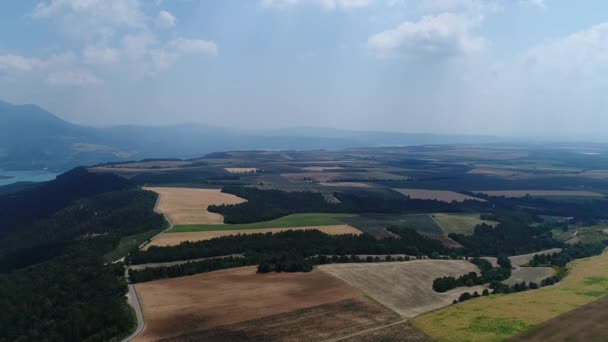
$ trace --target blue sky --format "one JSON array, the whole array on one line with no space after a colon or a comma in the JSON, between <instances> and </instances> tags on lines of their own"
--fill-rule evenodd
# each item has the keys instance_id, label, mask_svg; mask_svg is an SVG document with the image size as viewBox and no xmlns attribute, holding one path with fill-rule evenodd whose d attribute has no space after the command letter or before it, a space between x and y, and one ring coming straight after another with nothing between
<instances>
[{"instance_id":1,"label":"blue sky","mask_svg":"<svg viewBox=\"0 0 608 342\"><path fill-rule=\"evenodd\" d=\"M0 99L16 103L36 103L73 122L96 125L133 124L153 125L191 122L243 128L277 128L295 126L341 127L346 129L446 133L484 133L514 136L563 137L603 141L608 119L608 1L526 0L249 0L236 1L184 0L23 0L2 2L0 16Z\"/></svg>"}]
</instances>

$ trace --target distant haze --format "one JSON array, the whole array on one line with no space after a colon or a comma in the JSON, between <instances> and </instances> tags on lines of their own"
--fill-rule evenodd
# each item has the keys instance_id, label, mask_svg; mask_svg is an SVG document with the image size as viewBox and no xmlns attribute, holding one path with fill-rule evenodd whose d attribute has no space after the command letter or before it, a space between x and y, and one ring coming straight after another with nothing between
<instances>
[{"instance_id":1,"label":"distant haze","mask_svg":"<svg viewBox=\"0 0 608 342\"><path fill-rule=\"evenodd\" d=\"M490 135L596 141L607 141L608 109L608 3L603 0L576 1L564 0L246 0L235 1L51 0L4 1L0 8L0 99L18 104L35 103L71 122L91 126L105 126L126 124L153 125L192 123L246 130L281 129L291 127L328 127L344 129L422 133Z\"/></svg>"}]
</instances>

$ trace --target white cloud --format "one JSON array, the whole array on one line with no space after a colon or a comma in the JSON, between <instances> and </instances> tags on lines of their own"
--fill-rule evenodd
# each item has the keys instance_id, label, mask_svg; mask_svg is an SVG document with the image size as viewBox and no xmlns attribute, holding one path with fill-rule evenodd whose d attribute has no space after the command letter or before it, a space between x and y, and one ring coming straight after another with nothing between
<instances>
[{"instance_id":1,"label":"white cloud","mask_svg":"<svg viewBox=\"0 0 608 342\"><path fill-rule=\"evenodd\" d=\"M478 26L481 20L462 15L450 13L443 13L438 15L426 16L415 22L407 21L394 28L375 34L368 39L367 46L379 58L395 56L403 56L412 58L449 57L477 52L483 50L485 45L485 40L471 32L474 27Z\"/></svg>"},{"instance_id":2,"label":"white cloud","mask_svg":"<svg viewBox=\"0 0 608 342\"><path fill-rule=\"evenodd\" d=\"M50 73L47 77L47 83L54 86L80 86L99 85L104 82L91 73L85 70L72 70L70 71L62 71L54 72Z\"/></svg>"},{"instance_id":3,"label":"white cloud","mask_svg":"<svg viewBox=\"0 0 608 342\"><path fill-rule=\"evenodd\" d=\"M156 21L157 26L162 28L167 29L174 27L177 21L176 17L171 14L170 12L163 10L161 10L158 15Z\"/></svg>"},{"instance_id":4,"label":"white cloud","mask_svg":"<svg viewBox=\"0 0 608 342\"><path fill-rule=\"evenodd\" d=\"M179 58L190 55L218 56L218 48L214 42L204 40L179 38L171 41L161 48L151 51L155 71L156 70L163 70L174 64Z\"/></svg>"},{"instance_id":5,"label":"white cloud","mask_svg":"<svg viewBox=\"0 0 608 342\"><path fill-rule=\"evenodd\" d=\"M325 9L331 10L338 9L350 9L367 7L371 4L372 0L261 0L261 5L264 7L268 7L283 8L298 5L310 5L319 6Z\"/></svg>"},{"instance_id":6,"label":"white cloud","mask_svg":"<svg viewBox=\"0 0 608 342\"><path fill-rule=\"evenodd\" d=\"M144 17L140 9L140 5L138 0L52 0L48 1L42 1L37 4L33 12L33 16L37 18L70 16L71 19L79 18L97 23L103 22L131 27L140 27L144 25Z\"/></svg>"},{"instance_id":7,"label":"white cloud","mask_svg":"<svg viewBox=\"0 0 608 342\"><path fill-rule=\"evenodd\" d=\"M546 6L545 0L519 0L522 2L529 5L544 9Z\"/></svg>"},{"instance_id":8,"label":"white cloud","mask_svg":"<svg viewBox=\"0 0 608 342\"><path fill-rule=\"evenodd\" d=\"M465 11L478 13L493 12L499 10L501 7L501 0L422 0L422 10L434 12L457 11Z\"/></svg>"},{"instance_id":9,"label":"white cloud","mask_svg":"<svg viewBox=\"0 0 608 342\"><path fill-rule=\"evenodd\" d=\"M44 64L43 61L37 58L32 58L26 57L19 55L15 55L9 54L7 55L0 55L0 71L17 71L28 72L40 67Z\"/></svg>"},{"instance_id":10,"label":"white cloud","mask_svg":"<svg viewBox=\"0 0 608 342\"><path fill-rule=\"evenodd\" d=\"M120 60L121 51L115 48L103 47L86 47L83 52L84 62L88 64L107 65L116 63Z\"/></svg>"},{"instance_id":11,"label":"white cloud","mask_svg":"<svg viewBox=\"0 0 608 342\"><path fill-rule=\"evenodd\" d=\"M585 30L574 33L567 36L544 43L527 51L523 58L523 64L528 71L555 73L566 75L577 76L582 78L593 77L603 78L608 69L608 23L602 23Z\"/></svg>"}]
</instances>

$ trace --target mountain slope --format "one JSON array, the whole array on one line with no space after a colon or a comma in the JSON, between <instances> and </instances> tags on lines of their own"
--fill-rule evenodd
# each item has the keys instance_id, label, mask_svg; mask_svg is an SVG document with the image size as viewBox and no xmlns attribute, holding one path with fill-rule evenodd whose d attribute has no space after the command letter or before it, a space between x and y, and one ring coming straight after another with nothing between
<instances>
[{"instance_id":1,"label":"mountain slope","mask_svg":"<svg viewBox=\"0 0 608 342\"><path fill-rule=\"evenodd\" d=\"M274 149L295 150L318 149L338 149L394 145L438 144L455 143L476 143L497 142L497 138L492 137L457 135L412 134L380 132L360 132L336 129L310 128L296 128L260 131L228 129L197 124L167 126L163 127L131 126L120 126L105 128L96 128L77 125L67 122L35 105L14 105L0 101L0 169L29 170L46 168L57 171L63 171L76 166L102 162L165 157L190 158L197 157L213 152L232 150Z\"/></svg>"}]
</instances>

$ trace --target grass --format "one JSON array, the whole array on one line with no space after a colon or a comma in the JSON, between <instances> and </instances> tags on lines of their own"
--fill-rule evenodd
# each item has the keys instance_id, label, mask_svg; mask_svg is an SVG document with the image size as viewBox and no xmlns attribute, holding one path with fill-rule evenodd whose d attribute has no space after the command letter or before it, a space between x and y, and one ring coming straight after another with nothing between
<instances>
[{"instance_id":1,"label":"grass","mask_svg":"<svg viewBox=\"0 0 608 342\"><path fill-rule=\"evenodd\" d=\"M243 224L222 224L200 225L177 225L167 232L188 232L207 231L230 230L261 229L266 228L304 227L311 226L318 226L341 225L345 223L340 219L352 217L352 214L309 213L304 214L296 214L290 215L269 221Z\"/></svg>"},{"instance_id":2,"label":"grass","mask_svg":"<svg viewBox=\"0 0 608 342\"><path fill-rule=\"evenodd\" d=\"M579 241L583 243L597 243L602 242L608 239L608 233L603 232L608 228L608 226L604 225L597 225L599 226L583 227L576 228L577 233L576 238Z\"/></svg>"},{"instance_id":3,"label":"grass","mask_svg":"<svg viewBox=\"0 0 608 342\"><path fill-rule=\"evenodd\" d=\"M123 237L120 239L119 243L115 249L111 251L104 255L104 259L109 262L115 261L127 255L130 251L149 239L163 230L161 229L156 229L141 233Z\"/></svg>"},{"instance_id":4,"label":"grass","mask_svg":"<svg viewBox=\"0 0 608 342\"><path fill-rule=\"evenodd\" d=\"M398 214L362 214L343 219L345 222L365 232L380 238L387 237L388 235L385 228L392 225L412 228L418 232L434 236L442 236L443 232L440 226L426 214L410 214L406 215Z\"/></svg>"},{"instance_id":5,"label":"grass","mask_svg":"<svg viewBox=\"0 0 608 342\"><path fill-rule=\"evenodd\" d=\"M498 223L494 221L484 220L480 219L480 214L455 214L437 213L431 215L434 219L442 228L445 234L455 233L460 234L471 235L474 231L474 227L483 223L494 226Z\"/></svg>"},{"instance_id":6,"label":"grass","mask_svg":"<svg viewBox=\"0 0 608 342\"><path fill-rule=\"evenodd\" d=\"M501 341L518 334L534 326L593 301L608 294L608 251L599 256L575 261L569 265L569 274L557 285L536 290L512 294L493 295L450 306L418 317L414 321L414 325L428 334L437 341Z\"/></svg>"}]
</instances>

